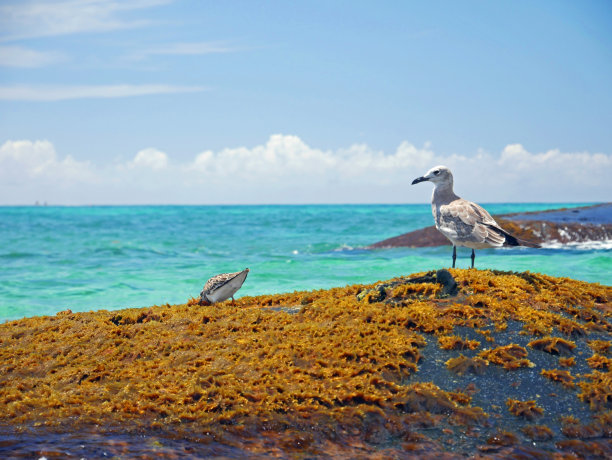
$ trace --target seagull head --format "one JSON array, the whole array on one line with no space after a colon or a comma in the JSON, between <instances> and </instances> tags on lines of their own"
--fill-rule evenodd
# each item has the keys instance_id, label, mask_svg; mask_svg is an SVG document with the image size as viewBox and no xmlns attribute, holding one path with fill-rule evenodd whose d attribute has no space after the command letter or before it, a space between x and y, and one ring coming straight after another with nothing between
<instances>
[{"instance_id":1,"label":"seagull head","mask_svg":"<svg viewBox=\"0 0 612 460\"><path fill-rule=\"evenodd\" d=\"M453 177L451 172L449 168L443 165L439 165L432 168L424 175L413 180L412 185L425 181L430 181L437 185L444 185L448 184L452 185L453 181Z\"/></svg>"}]
</instances>

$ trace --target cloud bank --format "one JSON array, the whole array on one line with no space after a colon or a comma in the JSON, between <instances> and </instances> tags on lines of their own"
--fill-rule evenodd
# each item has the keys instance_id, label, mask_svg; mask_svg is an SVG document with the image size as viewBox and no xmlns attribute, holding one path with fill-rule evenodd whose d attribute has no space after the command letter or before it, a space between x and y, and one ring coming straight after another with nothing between
<instances>
[{"instance_id":1,"label":"cloud bank","mask_svg":"<svg viewBox=\"0 0 612 460\"><path fill-rule=\"evenodd\" d=\"M131 160L97 164L59 155L50 141L8 140L0 148L0 204L29 204L46 201L52 204L174 204L333 203L411 203L428 202L431 194L430 184L410 185L411 181L436 164L445 164L454 171L456 193L478 202L576 202L607 201L612 194L612 155L601 153L548 151L534 154L518 143L509 145L497 154L481 151L472 156L438 154L428 146L419 147L404 141L391 155L357 143L344 149L327 150L311 147L296 135L272 135L263 145L229 148L218 151L205 150L196 154L189 161L174 161L172 153L149 147L136 152Z\"/></svg>"}]
</instances>

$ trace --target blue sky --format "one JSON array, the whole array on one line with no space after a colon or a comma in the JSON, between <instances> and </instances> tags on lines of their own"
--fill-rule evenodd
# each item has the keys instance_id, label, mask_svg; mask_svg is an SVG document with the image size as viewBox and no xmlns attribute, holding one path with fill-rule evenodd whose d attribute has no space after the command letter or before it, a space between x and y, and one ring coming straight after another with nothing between
<instances>
[{"instance_id":1,"label":"blue sky","mask_svg":"<svg viewBox=\"0 0 612 460\"><path fill-rule=\"evenodd\" d=\"M607 201L612 193L612 3L607 1L298 1L97 0L19 1L0 2L0 204L30 204L37 200L56 204L213 203L426 202L431 192L430 187L410 188L410 180L441 162L453 168L457 193L478 201Z\"/></svg>"}]
</instances>

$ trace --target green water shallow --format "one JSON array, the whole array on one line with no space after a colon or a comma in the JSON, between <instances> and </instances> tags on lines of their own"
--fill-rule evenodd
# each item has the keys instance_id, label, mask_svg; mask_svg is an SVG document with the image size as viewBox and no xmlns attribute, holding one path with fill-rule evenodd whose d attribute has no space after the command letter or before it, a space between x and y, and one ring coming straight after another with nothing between
<instances>
[{"instance_id":1,"label":"green water shallow","mask_svg":"<svg viewBox=\"0 0 612 460\"><path fill-rule=\"evenodd\" d=\"M0 207L0 320L55 313L62 310L87 311L183 302L198 295L205 281L214 274L250 268L251 272L238 296L307 290L374 281L450 265L450 247L364 250L369 244L432 224L430 206L423 205L206 206ZM561 247L557 248L485 250L477 252L476 267L537 272L612 285L612 252L609 245L596 248ZM547 204L491 204L485 206L493 214L560 208L576 205L567 203ZM458 248L458 267L469 267L469 249Z\"/></svg>"}]
</instances>

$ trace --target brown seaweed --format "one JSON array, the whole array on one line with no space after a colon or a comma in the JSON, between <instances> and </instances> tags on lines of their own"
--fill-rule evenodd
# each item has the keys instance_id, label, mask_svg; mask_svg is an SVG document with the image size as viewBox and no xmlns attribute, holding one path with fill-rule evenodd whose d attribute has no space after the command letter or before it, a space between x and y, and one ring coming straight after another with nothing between
<instances>
[{"instance_id":1,"label":"brown seaweed","mask_svg":"<svg viewBox=\"0 0 612 460\"><path fill-rule=\"evenodd\" d=\"M448 350L474 350L480 346L480 342L476 340L463 339L460 337L453 335L448 336L439 336L438 340L441 349Z\"/></svg>"},{"instance_id":2,"label":"brown seaweed","mask_svg":"<svg viewBox=\"0 0 612 460\"><path fill-rule=\"evenodd\" d=\"M556 337L545 337L543 338L534 340L528 343L528 347L529 346L535 349L542 350L548 353L553 354L564 356L569 356L572 352L575 347L576 347L575 343L567 340Z\"/></svg>"},{"instance_id":3,"label":"brown seaweed","mask_svg":"<svg viewBox=\"0 0 612 460\"><path fill-rule=\"evenodd\" d=\"M459 375L463 375L467 373L471 373L475 374L480 375L484 374L486 366L488 365L488 361L478 357L470 358L461 355L458 357L449 359L446 363L447 368L452 371Z\"/></svg>"},{"instance_id":4,"label":"brown seaweed","mask_svg":"<svg viewBox=\"0 0 612 460\"><path fill-rule=\"evenodd\" d=\"M522 417L526 419L531 421L543 414L543 409L537 406L534 400L524 401L514 400L509 397L506 403L510 412L514 415L518 417Z\"/></svg>"},{"instance_id":5,"label":"brown seaweed","mask_svg":"<svg viewBox=\"0 0 612 460\"><path fill-rule=\"evenodd\" d=\"M546 441L552 439L554 435L552 430L548 427L544 425L529 425L524 427L522 431L526 436L535 441Z\"/></svg>"},{"instance_id":6,"label":"brown seaweed","mask_svg":"<svg viewBox=\"0 0 612 460\"><path fill-rule=\"evenodd\" d=\"M530 361L526 359L527 355L527 351L524 347L514 344L498 347L489 350L485 350L478 355L492 363L503 366L505 369L510 370L522 367L534 367L534 364Z\"/></svg>"},{"instance_id":7,"label":"brown seaweed","mask_svg":"<svg viewBox=\"0 0 612 460\"><path fill-rule=\"evenodd\" d=\"M161 435L241 447L259 455L304 451L316 455L358 456L387 445L390 458L409 451L415 455L451 452L460 438L473 440L468 450L489 440L492 447L506 447L523 442L511 432L519 427L504 427L495 435L489 425L495 409L478 396L478 387L468 384L473 379L499 379L499 384L511 388L525 374L548 377L548 394L564 383L578 404L586 403L598 419L565 424L566 433L581 435L582 426L607 426L612 400L608 329L612 308L612 287L537 274L453 269L448 271L457 283L457 295L440 295L439 284L428 281L430 275L422 274L369 285L357 285L325 290L246 297L209 306L199 306L195 298L181 305L163 305L144 308L77 313L66 311L53 316L28 318L0 324L0 426L49 428L60 432L99 427L136 432L154 430ZM562 451L601 449L600 441L588 437L584 444L569 444L535 425L522 431L533 440L552 439ZM540 398L535 406L535 394L522 395L509 407L517 424L539 416ZM560 369L542 369L527 358L551 358L533 350L542 344L542 350L559 356L559 366L575 365L576 375ZM451 371L456 382L422 380L422 370L439 362L439 372ZM575 352L577 342L583 351L587 342L593 353ZM472 337L482 337L489 349L477 350L481 343ZM589 375L578 374L589 365L594 369ZM535 336L526 349L523 345L530 340L519 333ZM564 335L564 339L549 337L557 331ZM433 427L441 438L431 437ZM551 415L547 408L542 421Z\"/></svg>"},{"instance_id":8,"label":"brown seaweed","mask_svg":"<svg viewBox=\"0 0 612 460\"><path fill-rule=\"evenodd\" d=\"M578 396L581 400L589 404L592 410L598 411L608 409L612 409L612 371L605 372L595 371L592 373L585 376L590 380L579 382L579 387L582 389Z\"/></svg>"},{"instance_id":9,"label":"brown seaweed","mask_svg":"<svg viewBox=\"0 0 612 460\"><path fill-rule=\"evenodd\" d=\"M543 369L541 372L542 375L552 380L553 381L562 383L566 387L572 388L576 385L574 383L575 377L571 375L569 371L556 369L546 370Z\"/></svg>"}]
</instances>

